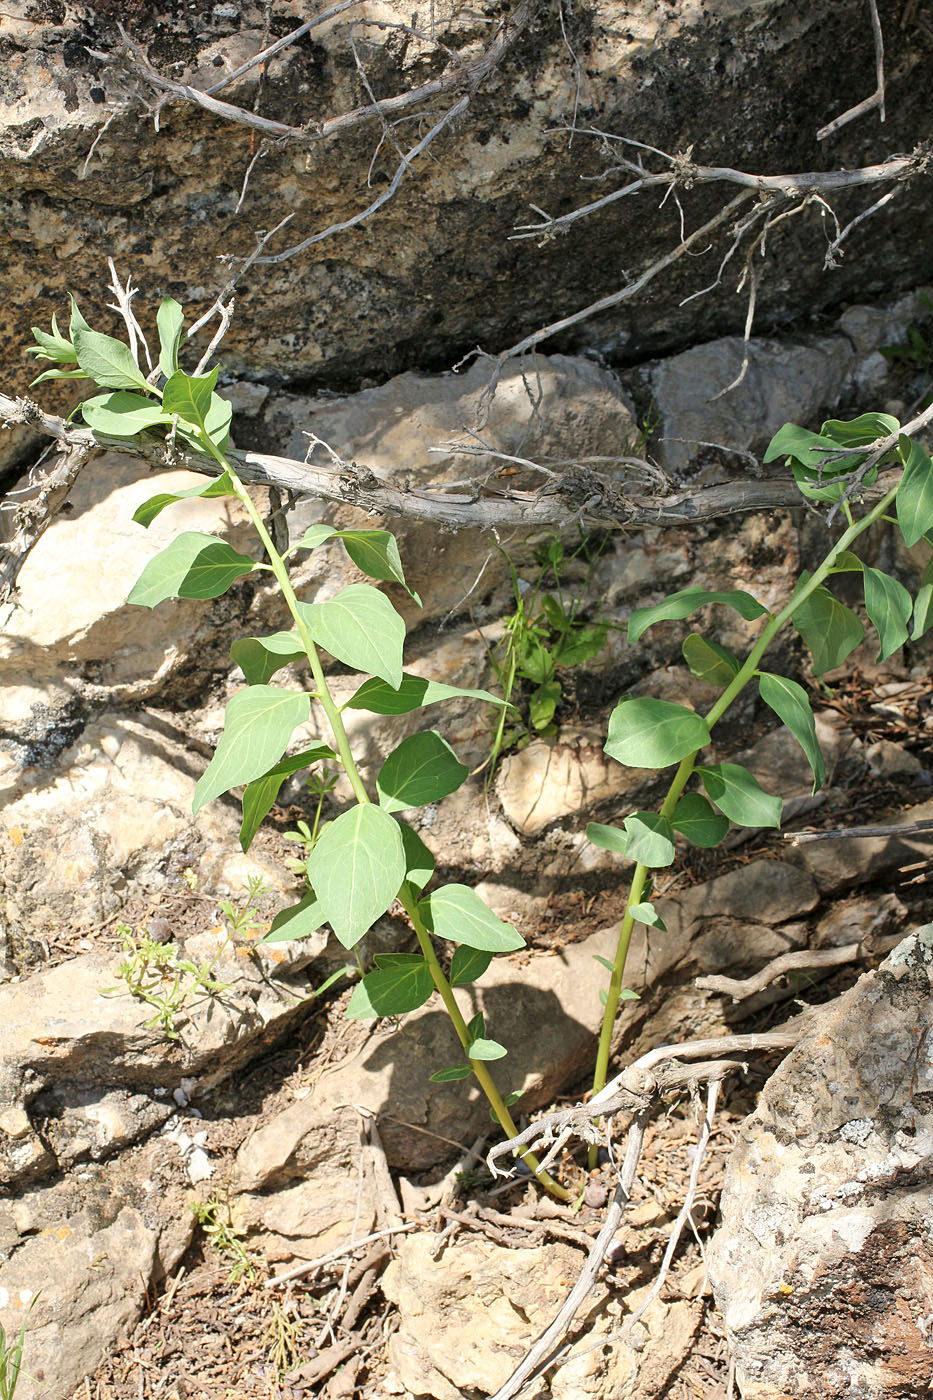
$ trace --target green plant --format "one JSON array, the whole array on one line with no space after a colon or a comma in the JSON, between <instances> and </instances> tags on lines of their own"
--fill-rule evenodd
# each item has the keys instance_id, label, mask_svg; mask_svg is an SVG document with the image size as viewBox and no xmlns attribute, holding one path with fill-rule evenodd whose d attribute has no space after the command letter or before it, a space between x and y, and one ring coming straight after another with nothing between
<instances>
[{"instance_id":1,"label":"green plant","mask_svg":"<svg viewBox=\"0 0 933 1400\"><path fill-rule=\"evenodd\" d=\"M809 651L816 677L841 665L865 636L859 615L836 598L826 584L837 574L861 574L866 613L880 637L879 661L891 655L910 638L917 641L933 624L933 561L927 565L915 600L898 580L862 562L852 550L858 539L878 521L896 521L907 545L933 541L933 462L919 444L899 433L900 424L888 414L868 413L848 422L829 420L818 435L788 423L770 442L764 461L785 457L805 498L830 504L844 516L847 526L814 572L802 574L785 606L773 615L748 592L686 588L632 614L627 634L634 644L650 626L668 620L683 620L709 604L730 606L746 620L761 622L761 633L743 661L698 631L684 639L682 651L691 673L723 688L719 698L704 717L683 705L646 698L623 698L610 717L605 752L624 765L658 770L677 765L664 801L657 812L635 811L618 827L592 823L586 831L591 842L623 857L634 866L609 981L594 1078L596 1092L606 1083L613 1028L620 1000L636 995L622 986L633 926L664 927L650 898L651 873L672 864L677 834L700 847L715 847L733 823L755 828L780 827L782 800L765 792L749 770L735 763L697 762L716 725L748 683L756 681L760 697L799 742L812 769L814 793L825 782L825 766L806 689L790 678L760 669L766 650L785 624L792 623ZM871 507L851 501L877 480L879 466L900 468L901 476ZM696 776L702 790L687 790Z\"/></svg>"},{"instance_id":2,"label":"green plant","mask_svg":"<svg viewBox=\"0 0 933 1400\"><path fill-rule=\"evenodd\" d=\"M514 744L523 747L535 733L546 735L555 732L554 715L563 695L559 670L583 664L594 657L605 646L609 625L603 622L587 623L580 616L585 592L602 547L593 548L582 531L576 548L568 555L559 534L555 532L533 552L538 574L533 585L519 577L512 558L504 548L499 548L510 570L516 610L506 618L503 639L490 656L506 701L512 701L518 681L525 681L530 688L527 700L527 725L515 711L516 722L507 723L508 710L502 708L488 761L490 782L500 753ZM569 563L581 556L588 565L584 579L571 591L565 577ZM549 578L553 581L551 589L546 591Z\"/></svg>"},{"instance_id":3,"label":"green plant","mask_svg":"<svg viewBox=\"0 0 933 1400\"><path fill-rule=\"evenodd\" d=\"M372 799L353 755L343 718L345 708L398 716L458 696L503 705L489 693L430 682L403 671L404 622L384 592L369 584L350 584L324 603L303 602L296 594L287 565L296 552L339 544L367 577L408 589L395 537L385 530L341 530L319 523L281 554L228 455L231 406L216 393L218 370L189 376L178 365L185 323L181 306L168 296L158 308L159 362L144 372L137 359L147 345L126 298L121 304L130 344L91 329L72 298L68 338L53 319L51 336L35 328L35 354L57 366L38 377L90 379L103 391L82 403L78 411L98 438L109 443L152 433L210 458L219 475L184 491L158 493L138 508L133 519L146 527L167 507L184 497L235 497L243 507L266 554L262 563L210 535L185 531L145 565L128 601L151 609L169 598L208 599L222 595L239 579L264 573L273 576L290 617L290 629L237 641L230 650L247 686L230 700L216 753L196 786L193 811L232 789L243 787L241 844L245 852L287 778L322 763L344 770L355 804L309 835L310 849L303 863L307 889L299 904L278 914L265 940L283 941L308 935L327 922L344 946L351 949L398 898L416 934L418 953L380 954L351 996L347 1015L361 1019L405 1014L439 993L461 1046L464 1058L431 1076L437 1083L475 1075L502 1130L514 1137L516 1127L488 1066L507 1051L489 1035L481 1015L466 1023L452 991L481 977L495 953L519 949L524 941L512 926L497 918L467 885L453 883L430 889L435 859L401 813L439 800L460 786L468 772L436 730L424 730L404 739L380 766ZM332 698L320 652L367 677L342 707ZM332 741L287 754L294 732L309 720L312 702L321 707ZM293 663L311 674L301 690L270 684L277 672ZM563 1200L569 1196L524 1148L519 1155L544 1186ZM438 958L437 942L456 944L447 977ZM150 978L137 979L137 995L159 996ZM156 1019L170 1019L160 1002ZM149 948L142 962L159 955Z\"/></svg>"},{"instance_id":4,"label":"green plant","mask_svg":"<svg viewBox=\"0 0 933 1400\"><path fill-rule=\"evenodd\" d=\"M148 1027L160 1026L167 1038L176 1040L180 1038L175 1019L199 995L218 996L228 989L230 984L217 981L211 976L215 962L198 964L182 956L172 943L160 943L145 930L136 935L128 925L118 924L117 930L123 945L125 957L116 970L130 994L154 1008L156 1014L144 1024ZM112 995L116 988L102 988L102 995Z\"/></svg>"},{"instance_id":5,"label":"green plant","mask_svg":"<svg viewBox=\"0 0 933 1400\"><path fill-rule=\"evenodd\" d=\"M243 1279L252 1283L256 1276L256 1268L245 1247L245 1233L235 1226L228 1200L215 1195L203 1203L194 1203L189 1207L216 1251L231 1261L230 1282L236 1283Z\"/></svg>"},{"instance_id":6,"label":"green plant","mask_svg":"<svg viewBox=\"0 0 933 1400\"><path fill-rule=\"evenodd\" d=\"M22 1362L28 1317L39 1296L37 1292L29 1302L25 1317L16 1340L8 1342L4 1328L0 1324L0 1400L13 1400L22 1369Z\"/></svg>"}]
</instances>

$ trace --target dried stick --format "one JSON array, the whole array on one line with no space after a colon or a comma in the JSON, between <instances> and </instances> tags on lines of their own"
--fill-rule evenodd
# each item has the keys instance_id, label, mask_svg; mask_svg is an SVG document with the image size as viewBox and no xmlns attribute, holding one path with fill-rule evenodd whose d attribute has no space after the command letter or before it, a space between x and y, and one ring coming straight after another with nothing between
<instances>
[{"instance_id":1,"label":"dried stick","mask_svg":"<svg viewBox=\"0 0 933 1400\"><path fill-rule=\"evenodd\" d=\"M817 140L822 140L832 135L843 126L876 107L879 108L879 120L883 123L886 117L885 108L884 40L876 0L868 0L872 26L876 65L876 90L872 95L844 112L816 132Z\"/></svg>"},{"instance_id":2,"label":"dried stick","mask_svg":"<svg viewBox=\"0 0 933 1400\"><path fill-rule=\"evenodd\" d=\"M903 939L903 933L876 939L869 939L842 946L816 950L806 949L783 954L774 959L757 973L744 979L733 979L719 974L695 978L695 985L698 989L731 996L734 1001L742 1000L762 990L791 971L826 969L857 961L861 958L886 953Z\"/></svg>"},{"instance_id":3,"label":"dried stick","mask_svg":"<svg viewBox=\"0 0 933 1400\"><path fill-rule=\"evenodd\" d=\"M933 831L933 820L919 820L907 823L831 829L809 832L785 833L784 839L789 840L794 846L822 840L911 835Z\"/></svg>"},{"instance_id":4,"label":"dried stick","mask_svg":"<svg viewBox=\"0 0 933 1400\"><path fill-rule=\"evenodd\" d=\"M277 40L205 90L207 95L211 96L236 81L257 65L268 62L271 58L299 40L312 30L357 4L361 0L342 0L337 4L332 6Z\"/></svg>"},{"instance_id":5,"label":"dried stick","mask_svg":"<svg viewBox=\"0 0 933 1400\"><path fill-rule=\"evenodd\" d=\"M363 1246L375 1241L413 1230L420 1227L417 1221L410 1221L365 1235L312 1261L307 1261L282 1273L273 1276L264 1281L263 1287L270 1288L316 1272L327 1265L355 1252Z\"/></svg>"},{"instance_id":6,"label":"dried stick","mask_svg":"<svg viewBox=\"0 0 933 1400\"><path fill-rule=\"evenodd\" d=\"M582 1271L557 1315L533 1345L524 1359L491 1400L512 1400L539 1371L542 1365L551 1366L560 1358L558 1349L584 1301L595 1285L597 1276L619 1227L629 1199L641 1155L648 1116L647 1110L642 1110L634 1119L629 1129L625 1153L618 1180L602 1229L594 1242Z\"/></svg>"}]
</instances>

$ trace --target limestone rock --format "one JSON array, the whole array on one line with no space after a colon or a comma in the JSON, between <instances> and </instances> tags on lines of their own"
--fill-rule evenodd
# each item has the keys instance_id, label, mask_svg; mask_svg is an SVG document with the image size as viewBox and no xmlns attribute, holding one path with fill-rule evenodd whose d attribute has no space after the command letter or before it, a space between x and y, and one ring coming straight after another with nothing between
<instances>
[{"instance_id":1,"label":"limestone rock","mask_svg":"<svg viewBox=\"0 0 933 1400\"><path fill-rule=\"evenodd\" d=\"M593 731L582 733L562 733L557 741L533 740L527 748L503 760L497 782L497 790L506 816L517 830L527 836L535 835L557 820L567 817L584 824L587 816L597 805L611 798L619 800L653 775L649 770L625 768L602 753L606 735Z\"/></svg>"},{"instance_id":2,"label":"limestone rock","mask_svg":"<svg viewBox=\"0 0 933 1400\"><path fill-rule=\"evenodd\" d=\"M611 1302L599 1312L592 1327L588 1328L571 1349L564 1362L552 1373L551 1392L555 1400L639 1400L644 1397L663 1396L673 1377L690 1353L702 1320L702 1306L698 1301L681 1298L671 1303L656 1299L637 1323L630 1341L618 1336L618 1330L626 1320L617 1303ZM625 1301L628 1314L639 1305L649 1285L627 1295ZM605 1347L597 1345L605 1337Z\"/></svg>"},{"instance_id":3,"label":"limestone rock","mask_svg":"<svg viewBox=\"0 0 933 1400\"><path fill-rule=\"evenodd\" d=\"M579 1272L584 1254L565 1244L538 1245L532 1248L506 1248L477 1237L462 1238L444 1248L437 1259L437 1236L427 1233L406 1236L382 1278L383 1292L397 1306L401 1325L390 1341L390 1360L407 1390L439 1400L459 1400L465 1390L490 1395L504 1383L541 1330L552 1320Z\"/></svg>"},{"instance_id":4,"label":"limestone rock","mask_svg":"<svg viewBox=\"0 0 933 1400\"><path fill-rule=\"evenodd\" d=\"M933 1378L933 1358L928 1343L929 1299L933 1290L933 1253L929 1238L933 1071L924 1048L933 1032L933 926L927 925L900 944L882 965L819 1015L811 1031L766 1084L754 1114L744 1123L729 1168L721 1204L722 1220L708 1255L711 1282L730 1335L741 1394L749 1400L802 1400L815 1394L835 1400L857 1393L869 1400L904 1400L924 1392Z\"/></svg>"}]
</instances>

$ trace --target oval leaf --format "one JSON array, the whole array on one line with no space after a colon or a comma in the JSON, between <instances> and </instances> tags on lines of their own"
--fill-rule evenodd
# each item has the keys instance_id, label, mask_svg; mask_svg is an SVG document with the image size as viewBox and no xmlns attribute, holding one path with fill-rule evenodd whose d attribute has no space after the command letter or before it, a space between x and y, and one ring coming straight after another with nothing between
<instances>
[{"instance_id":1,"label":"oval leaf","mask_svg":"<svg viewBox=\"0 0 933 1400\"><path fill-rule=\"evenodd\" d=\"M710 734L704 719L689 709L673 703L651 699L631 698L620 702L610 716L608 736L604 751L624 765L633 767L660 768L673 764L710 742Z\"/></svg>"},{"instance_id":2,"label":"oval leaf","mask_svg":"<svg viewBox=\"0 0 933 1400\"><path fill-rule=\"evenodd\" d=\"M375 529L371 530L342 530L339 535L349 556L359 569L370 577L378 580L398 582L416 601L420 601L407 585L395 536L390 531Z\"/></svg>"},{"instance_id":3,"label":"oval leaf","mask_svg":"<svg viewBox=\"0 0 933 1400\"><path fill-rule=\"evenodd\" d=\"M162 405L165 412L199 428L205 429L219 370L215 367L207 376L189 376L178 370L169 377L163 389Z\"/></svg>"},{"instance_id":4,"label":"oval leaf","mask_svg":"<svg viewBox=\"0 0 933 1400\"><path fill-rule=\"evenodd\" d=\"M257 943L264 944L287 942L306 937L317 931L325 920L313 892L308 892L299 903L281 910L275 917L268 932Z\"/></svg>"},{"instance_id":5,"label":"oval leaf","mask_svg":"<svg viewBox=\"0 0 933 1400\"><path fill-rule=\"evenodd\" d=\"M402 683L402 654L405 637L405 623L385 595L369 585L348 585L332 599L322 604L299 604L300 612L314 640L336 659L358 671L371 672L385 680L389 686L397 689Z\"/></svg>"},{"instance_id":6,"label":"oval leaf","mask_svg":"<svg viewBox=\"0 0 933 1400\"><path fill-rule=\"evenodd\" d=\"M865 635L863 625L855 613L836 599L826 588L820 586L794 611L792 622L811 654L814 674L818 676L841 665L849 654L859 645Z\"/></svg>"},{"instance_id":7,"label":"oval leaf","mask_svg":"<svg viewBox=\"0 0 933 1400\"><path fill-rule=\"evenodd\" d=\"M372 1019L378 1017L402 1015L417 1009L430 999L434 989L431 972L421 957L410 963L377 968L366 976L354 990L346 1011L347 1019Z\"/></svg>"},{"instance_id":8,"label":"oval leaf","mask_svg":"<svg viewBox=\"0 0 933 1400\"><path fill-rule=\"evenodd\" d=\"M430 1076L430 1082L439 1083L451 1082L468 1078L472 1074L472 1070L469 1064L461 1064L436 1072Z\"/></svg>"},{"instance_id":9,"label":"oval leaf","mask_svg":"<svg viewBox=\"0 0 933 1400\"><path fill-rule=\"evenodd\" d=\"M383 810L366 802L344 813L326 826L309 856L306 867L309 880L321 903L325 918L344 947L353 947L393 902L405 877L405 857L399 824Z\"/></svg>"},{"instance_id":10,"label":"oval leaf","mask_svg":"<svg viewBox=\"0 0 933 1400\"><path fill-rule=\"evenodd\" d=\"M297 548L312 550L338 534L337 528L324 524L317 523L309 527L298 544Z\"/></svg>"},{"instance_id":11,"label":"oval leaf","mask_svg":"<svg viewBox=\"0 0 933 1400\"><path fill-rule=\"evenodd\" d=\"M81 415L89 428L93 431L109 437L130 438L148 429L171 422L158 401L140 394L122 391L93 397L80 405Z\"/></svg>"},{"instance_id":12,"label":"oval leaf","mask_svg":"<svg viewBox=\"0 0 933 1400\"><path fill-rule=\"evenodd\" d=\"M826 774L825 765L816 732L814 718L807 693L799 684L783 676L762 672L759 676L759 691L762 699L778 716L798 741L806 756L813 774L813 794L824 785Z\"/></svg>"},{"instance_id":13,"label":"oval leaf","mask_svg":"<svg viewBox=\"0 0 933 1400\"><path fill-rule=\"evenodd\" d=\"M910 441L909 453L896 496L896 505L898 521L905 543L909 547L917 543L928 530L933 529L933 461L917 442Z\"/></svg>"},{"instance_id":14,"label":"oval leaf","mask_svg":"<svg viewBox=\"0 0 933 1400\"><path fill-rule=\"evenodd\" d=\"M780 827L783 801L766 793L751 773L741 765L723 763L706 767L698 766L697 771L712 802L732 821L739 825L751 827Z\"/></svg>"},{"instance_id":15,"label":"oval leaf","mask_svg":"<svg viewBox=\"0 0 933 1400\"><path fill-rule=\"evenodd\" d=\"M239 578L252 571L255 566L252 559L235 551L229 544L213 536L194 532L187 532L180 535L148 563L128 596L129 603L152 608L167 598L207 599L221 595Z\"/></svg>"},{"instance_id":16,"label":"oval leaf","mask_svg":"<svg viewBox=\"0 0 933 1400\"><path fill-rule=\"evenodd\" d=\"M658 914L652 902L643 902L628 907L628 912L634 920L648 926L657 928L662 931L666 931L666 926Z\"/></svg>"},{"instance_id":17,"label":"oval leaf","mask_svg":"<svg viewBox=\"0 0 933 1400\"><path fill-rule=\"evenodd\" d=\"M436 731L426 731L408 737L391 753L382 766L377 777L377 789L381 806L388 812L395 812L435 802L459 788L468 775L469 769L460 762L446 741Z\"/></svg>"},{"instance_id":18,"label":"oval leaf","mask_svg":"<svg viewBox=\"0 0 933 1400\"><path fill-rule=\"evenodd\" d=\"M72 317L72 342L80 368L102 387L127 390L140 389L147 392L149 387L130 350L126 344L109 336L91 330L85 326L76 325Z\"/></svg>"},{"instance_id":19,"label":"oval leaf","mask_svg":"<svg viewBox=\"0 0 933 1400\"><path fill-rule=\"evenodd\" d=\"M466 946L460 946L455 949L451 962L449 981L451 986L466 985L475 981L485 973L492 959L492 953Z\"/></svg>"},{"instance_id":20,"label":"oval leaf","mask_svg":"<svg viewBox=\"0 0 933 1400\"><path fill-rule=\"evenodd\" d=\"M296 727L306 722L310 714L310 698L306 693L286 691L276 687L253 686L233 697L226 707L224 731L213 758L196 786L193 807L195 814L208 802L230 789L263 776L282 756Z\"/></svg>"},{"instance_id":21,"label":"oval leaf","mask_svg":"<svg viewBox=\"0 0 933 1400\"><path fill-rule=\"evenodd\" d=\"M460 688L424 679L409 673L403 673L401 684L394 688L385 681L376 677L367 680L346 704L345 708L360 709L383 715L400 715L448 699L466 698L506 707L508 702L484 690Z\"/></svg>"},{"instance_id":22,"label":"oval leaf","mask_svg":"<svg viewBox=\"0 0 933 1400\"><path fill-rule=\"evenodd\" d=\"M406 866L405 880L419 893L429 881L434 872L435 861L432 853L414 830L405 822L399 821Z\"/></svg>"},{"instance_id":23,"label":"oval leaf","mask_svg":"<svg viewBox=\"0 0 933 1400\"><path fill-rule=\"evenodd\" d=\"M264 684L279 670L290 664L308 659L296 631L281 631L262 638L243 638L234 642L230 649L232 659L240 668L249 684Z\"/></svg>"},{"instance_id":24,"label":"oval leaf","mask_svg":"<svg viewBox=\"0 0 933 1400\"><path fill-rule=\"evenodd\" d=\"M616 827L599 823L588 823L586 830L586 837L594 846L625 856L629 839L627 833Z\"/></svg>"},{"instance_id":25,"label":"oval leaf","mask_svg":"<svg viewBox=\"0 0 933 1400\"><path fill-rule=\"evenodd\" d=\"M723 686L728 685L739 671L741 664L738 659L714 641L708 639L697 633L691 633L682 644L683 655L692 674L706 683Z\"/></svg>"},{"instance_id":26,"label":"oval leaf","mask_svg":"<svg viewBox=\"0 0 933 1400\"><path fill-rule=\"evenodd\" d=\"M712 848L719 844L728 832L729 824L728 819L715 811L705 797L698 793L688 793L676 804L671 823L675 831L679 832L694 844L702 848Z\"/></svg>"},{"instance_id":27,"label":"oval leaf","mask_svg":"<svg viewBox=\"0 0 933 1400\"><path fill-rule=\"evenodd\" d=\"M768 610L751 595L743 591L710 591L697 587L691 587L669 595L658 604L637 609L631 615L628 628L629 642L636 642L648 628L662 620L681 620L706 605L716 603L728 605L734 609L746 620L752 620L765 614Z\"/></svg>"},{"instance_id":28,"label":"oval leaf","mask_svg":"<svg viewBox=\"0 0 933 1400\"><path fill-rule=\"evenodd\" d=\"M466 1052L469 1057L474 1060L489 1061L500 1059L507 1055L507 1049L499 1043L487 1038L479 1038L470 1042Z\"/></svg>"},{"instance_id":29,"label":"oval leaf","mask_svg":"<svg viewBox=\"0 0 933 1400\"><path fill-rule=\"evenodd\" d=\"M162 299L157 314L157 326L160 342L159 367L166 379L170 379L178 370L178 352L184 324L184 316L182 306L175 300L169 296Z\"/></svg>"},{"instance_id":30,"label":"oval leaf","mask_svg":"<svg viewBox=\"0 0 933 1400\"><path fill-rule=\"evenodd\" d=\"M220 476L206 481L193 487L174 493L162 493L152 497L140 505L134 513L133 520L147 528L156 517L169 505L184 499L203 497L207 499L234 495L229 475L225 472Z\"/></svg>"},{"instance_id":31,"label":"oval leaf","mask_svg":"<svg viewBox=\"0 0 933 1400\"><path fill-rule=\"evenodd\" d=\"M524 940L511 925L497 918L472 889L461 884L449 884L435 891L420 902L419 907L429 927L437 937L492 953L513 951L524 946Z\"/></svg>"},{"instance_id":32,"label":"oval leaf","mask_svg":"<svg viewBox=\"0 0 933 1400\"><path fill-rule=\"evenodd\" d=\"M908 638L908 623L914 606L906 588L897 580L880 570L864 566L862 570L866 610L879 635L880 649L877 660L882 661L899 649Z\"/></svg>"},{"instance_id":33,"label":"oval leaf","mask_svg":"<svg viewBox=\"0 0 933 1400\"><path fill-rule=\"evenodd\" d=\"M921 578L921 583L914 606L913 617L912 640L917 640L923 636L933 623L933 558L928 563Z\"/></svg>"},{"instance_id":34,"label":"oval leaf","mask_svg":"<svg viewBox=\"0 0 933 1400\"><path fill-rule=\"evenodd\" d=\"M335 755L332 749L322 745L282 759L262 776L250 782L243 793L242 804L242 821L239 837L242 850L247 851L258 828L276 801L282 785L288 777L322 759L333 759Z\"/></svg>"},{"instance_id":35,"label":"oval leaf","mask_svg":"<svg viewBox=\"0 0 933 1400\"><path fill-rule=\"evenodd\" d=\"M626 852L628 858L650 868L666 867L673 861L675 852L674 835L669 821L658 813L639 811L626 818L624 824L628 837Z\"/></svg>"}]
</instances>

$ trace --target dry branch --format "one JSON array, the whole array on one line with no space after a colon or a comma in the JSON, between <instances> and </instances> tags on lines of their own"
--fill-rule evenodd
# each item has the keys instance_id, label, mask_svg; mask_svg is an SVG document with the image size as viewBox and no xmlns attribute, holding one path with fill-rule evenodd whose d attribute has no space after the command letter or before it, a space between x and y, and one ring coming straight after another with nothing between
<instances>
[{"instance_id":1,"label":"dry branch","mask_svg":"<svg viewBox=\"0 0 933 1400\"><path fill-rule=\"evenodd\" d=\"M731 996L734 1001L742 1000L763 990L775 981L793 971L817 971L844 965L868 957L885 954L902 941L903 935L897 934L878 939L870 939L841 946L823 949L806 949L783 954L774 959L758 972L744 979L736 979L719 975L703 976L695 979L695 985L698 989Z\"/></svg>"}]
</instances>

